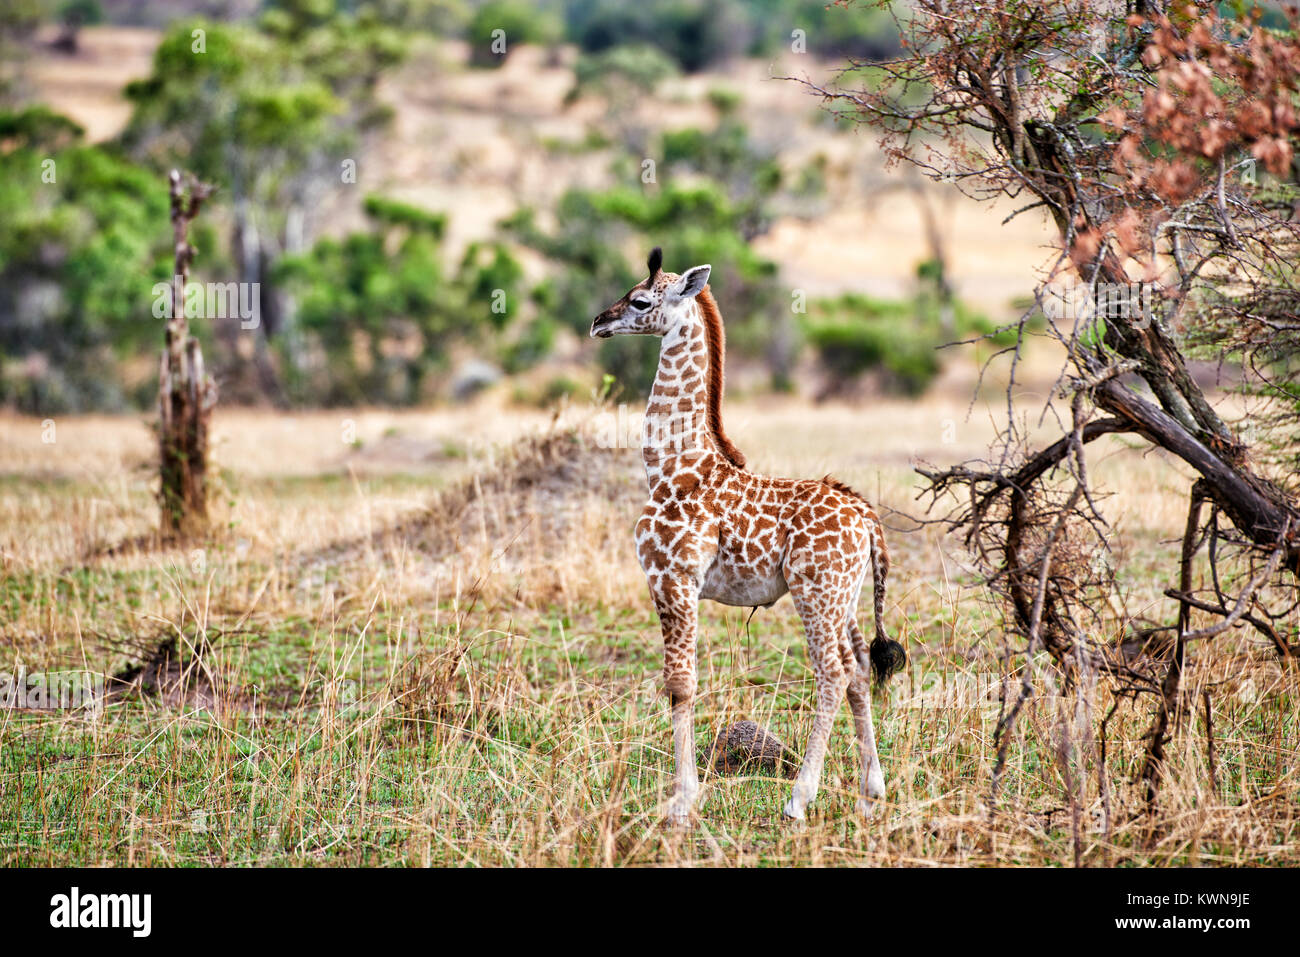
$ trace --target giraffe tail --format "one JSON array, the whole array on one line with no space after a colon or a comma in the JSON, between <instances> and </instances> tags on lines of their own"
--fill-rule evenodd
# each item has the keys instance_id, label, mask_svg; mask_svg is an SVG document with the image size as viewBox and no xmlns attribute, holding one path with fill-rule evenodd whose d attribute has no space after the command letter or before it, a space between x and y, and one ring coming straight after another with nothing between
<instances>
[{"instance_id":1,"label":"giraffe tail","mask_svg":"<svg viewBox=\"0 0 1300 957\"><path fill-rule=\"evenodd\" d=\"M889 639L885 631L883 618L887 576L890 566L889 557L882 533L877 525L877 533L873 538L871 557L873 576L873 606L875 635L869 647L856 621L850 620L851 636L855 654L862 670L872 674L877 688L882 688L890 676L905 667L907 659L906 652L899 642Z\"/></svg>"}]
</instances>

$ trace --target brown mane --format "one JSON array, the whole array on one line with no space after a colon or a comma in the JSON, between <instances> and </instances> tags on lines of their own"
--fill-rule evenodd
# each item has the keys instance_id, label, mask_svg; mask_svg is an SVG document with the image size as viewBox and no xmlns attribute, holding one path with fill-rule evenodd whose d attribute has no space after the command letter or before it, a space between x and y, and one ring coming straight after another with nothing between
<instances>
[{"instance_id":1,"label":"brown mane","mask_svg":"<svg viewBox=\"0 0 1300 957\"><path fill-rule=\"evenodd\" d=\"M722 424L721 409L724 388L725 334L722 317L707 285L696 296L704 322L709 359L707 378L707 424L709 432L722 455L737 467L744 468L747 460L726 435Z\"/></svg>"},{"instance_id":2,"label":"brown mane","mask_svg":"<svg viewBox=\"0 0 1300 957\"><path fill-rule=\"evenodd\" d=\"M862 502L870 507L870 503L865 496L844 482L828 474L821 479L821 483L850 496Z\"/></svg>"}]
</instances>

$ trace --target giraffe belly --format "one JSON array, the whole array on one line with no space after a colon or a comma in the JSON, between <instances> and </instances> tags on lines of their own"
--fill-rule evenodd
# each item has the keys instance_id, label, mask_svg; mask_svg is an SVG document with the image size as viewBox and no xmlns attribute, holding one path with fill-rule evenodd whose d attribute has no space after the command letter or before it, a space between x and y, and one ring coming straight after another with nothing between
<instances>
[{"instance_id":1,"label":"giraffe belly","mask_svg":"<svg viewBox=\"0 0 1300 957\"><path fill-rule=\"evenodd\" d=\"M720 557L713 562L706 571L701 588L700 597L713 600L726 605L746 607L771 605L788 591L788 586L778 563L773 563L771 568L755 571L747 568L743 570L737 569Z\"/></svg>"}]
</instances>

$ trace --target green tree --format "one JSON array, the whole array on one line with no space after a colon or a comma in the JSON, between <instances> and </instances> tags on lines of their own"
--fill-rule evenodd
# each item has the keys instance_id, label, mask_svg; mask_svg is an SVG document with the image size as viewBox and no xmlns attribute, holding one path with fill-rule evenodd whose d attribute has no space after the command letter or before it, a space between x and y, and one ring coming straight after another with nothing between
<instances>
[{"instance_id":1,"label":"green tree","mask_svg":"<svg viewBox=\"0 0 1300 957\"><path fill-rule=\"evenodd\" d=\"M20 102L26 92L24 71L27 53L44 12L42 0L6 0L0 7L0 107L13 106Z\"/></svg>"},{"instance_id":2,"label":"green tree","mask_svg":"<svg viewBox=\"0 0 1300 957\"><path fill-rule=\"evenodd\" d=\"M822 56L845 56L866 61L877 61L898 55L901 48L895 15L882 4L829 2L825 0L752 0L745 6L758 28L752 52L770 53L791 48L795 40L794 31L799 29L807 52Z\"/></svg>"},{"instance_id":3,"label":"green tree","mask_svg":"<svg viewBox=\"0 0 1300 957\"><path fill-rule=\"evenodd\" d=\"M34 413L123 407L152 397L151 383L136 383L137 395L118 372L120 359L158 348L161 325L152 312L153 284L169 277L168 197L162 178L129 162L110 148L84 145L77 124L40 106L19 113L0 113L0 223L0 401Z\"/></svg>"},{"instance_id":4,"label":"green tree","mask_svg":"<svg viewBox=\"0 0 1300 957\"><path fill-rule=\"evenodd\" d=\"M570 0L565 5L566 34L583 49L594 54L625 45L646 44L659 48L687 72L695 72L745 51L757 37L757 28L745 5L737 0L646 0L633 4L617 0Z\"/></svg>"},{"instance_id":5,"label":"green tree","mask_svg":"<svg viewBox=\"0 0 1300 957\"><path fill-rule=\"evenodd\" d=\"M521 44L549 44L557 41L561 33L560 23L551 12L520 0L490 0L476 10L469 24L467 35L471 52L471 62L479 66L500 66L514 46Z\"/></svg>"},{"instance_id":6,"label":"green tree","mask_svg":"<svg viewBox=\"0 0 1300 957\"><path fill-rule=\"evenodd\" d=\"M881 300L855 293L814 301L803 321L804 333L831 379L820 394L823 398L841 391L857 376L870 370L880 370L884 387L910 395L919 395L941 370L939 349L953 340L974 336L987 336L1002 346L1015 339L1011 332L998 333L993 323L958 301L950 306L955 330L945 328L944 304L934 284L931 265L927 261L918 268L918 290L911 300Z\"/></svg>"},{"instance_id":7,"label":"green tree","mask_svg":"<svg viewBox=\"0 0 1300 957\"><path fill-rule=\"evenodd\" d=\"M645 276L639 264L650 246L663 245L670 268L680 269L706 261L713 265L711 285L715 288L734 347L752 352L766 341L765 319L781 306L775 265L754 253L741 232L739 213L715 184L670 185L655 193L625 187L602 192L571 190L562 197L556 209L557 229L549 233L537 227L534 214L523 210L505 225L521 242L547 256L562 268L534 294L542 309L530 338L545 338L548 324L565 324L585 336L592 317L610 301ZM652 381L657 362L657 341L642 337L615 337L600 344L602 367L631 389L642 390Z\"/></svg>"},{"instance_id":8,"label":"green tree","mask_svg":"<svg viewBox=\"0 0 1300 957\"><path fill-rule=\"evenodd\" d=\"M774 152L761 150L753 144L743 123L731 117L724 117L715 129L709 131L693 128L664 132L662 140L663 163L671 171L673 167L684 167L686 171L707 176L719 184L729 198L736 224L745 239L751 240L769 230L774 217L772 202L782 187L782 173Z\"/></svg>"},{"instance_id":9,"label":"green tree","mask_svg":"<svg viewBox=\"0 0 1300 957\"><path fill-rule=\"evenodd\" d=\"M631 153L645 154L649 130L638 118L636 107L640 100L652 94L660 83L677 73L675 62L651 45L623 45L595 54L583 54L575 66L575 83L565 100L573 102L584 96L596 95L605 101L606 109L601 132L612 129L615 139Z\"/></svg>"},{"instance_id":10,"label":"green tree","mask_svg":"<svg viewBox=\"0 0 1300 957\"><path fill-rule=\"evenodd\" d=\"M443 35L458 34L465 30L471 18L470 5L464 0L374 0L373 5L380 20L389 25L403 29L425 31Z\"/></svg>"},{"instance_id":11,"label":"green tree","mask_svg":"<svg viewBox=\"0 0 1300 957\"><path fill-rule=\"evenodd\" d=\"M280 336L293 362L300 361L293 303L274 283L274 265L279 256L304 251L315 227L312 215L327 194L353 183L364 137L385 123L389 116L374 96L379 76L403 57L403 37L366 7L355 13L342 13L334 0L282 0L265 13L255 27L196 21L175 26L161 41L150 77L126 88L135 109L123 139L132 153L157 169L180 165L221 188L220 196L233 208L231 246L239 281L259 285L262 335L256 338L260 391L278 391L265 340ZM239 335L236 325L224 322L219 328L227 338Z\"/></svg>"},{"instance_id":12,"label":"green tree","mask_svg":"<svg viewBox=\"0 0 1300 957\"><path fill-rule=\"evenodd\" d=\"M103 12L99 0L68 0L59 7L58 17L61 24L61 30L53 45L66 52L73 53L77 52L79 44L79 32L83 27L99 24L103 19Z\"/></svg>"},{"instance_id":13,"label":"green tree","mask_svg":"<svg viewBox=\"0 0 1300 957\"><path fill-rule=\"evenodd\" d=\"M297 295L305 354L322 356L323 362L290 365L290 393L295 400L331 404L379 403L410 404L428 397L433 385L430 373L444 367L448 343L502 331L516 314L521 294L522 269L501 244L474 244L468 249L455 275L446 276L440 266L446 219L442 215L386 198L370 195L363 205L370 219L370 230L353 233L341 240L321 239L306 253L281 258L274 277Z\"/></svg>"}]
</instances>

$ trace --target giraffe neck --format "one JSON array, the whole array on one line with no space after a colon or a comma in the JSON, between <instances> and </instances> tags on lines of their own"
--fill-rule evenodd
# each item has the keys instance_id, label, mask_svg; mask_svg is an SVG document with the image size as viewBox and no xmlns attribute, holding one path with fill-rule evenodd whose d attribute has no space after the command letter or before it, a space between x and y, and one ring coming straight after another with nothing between
<instances>
[{"instance_id":1,"label":"giraffe neck","mask_svg":"<svg viewBox=\"0 0 1300 957\"><path fill-rule=\"evenodd\" d=\"M721 451L710 427L708 382L710 359L706 327L699 305L692 301L687 316L662 338L658 369L647 407L643 429L643 459L651 487L670 475L683 453L695 451Z\"/></svg>"}]
</instances>

